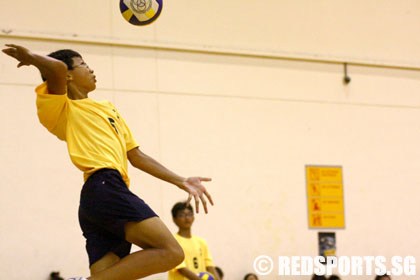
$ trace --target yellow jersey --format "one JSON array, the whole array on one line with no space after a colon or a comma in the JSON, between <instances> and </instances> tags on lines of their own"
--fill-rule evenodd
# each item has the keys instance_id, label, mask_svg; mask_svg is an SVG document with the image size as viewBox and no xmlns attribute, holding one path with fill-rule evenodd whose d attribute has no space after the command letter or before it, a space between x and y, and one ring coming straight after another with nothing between
<instances>
[{"instance_id":1,"label":"yellow jersey","mask_svg":"<svg viewBox=\"0 0 420 280\"><path fill-rule=\"evenodd\" d=\"M130 131L124 120L119 114L116 108L108 101L95 101L89 98L74 100L68 98L67 93L63 95L49 94L46 81L36 88L37 98L36 103L38 116L42 125L61 140L66 141L70 158L77 168L84 172L84 180L86 181L91 174L100 169L107 168L118 170L128 187L129 185L129 179L127 171L127 152L139 146Z\"/></svg>"},{"instance_id":2,"label":"yellow jersey","mask_svg":"<svg viewBox=\"0 0 420 280\"><path fill-rule=\"evenodd\" d=\"M206 267L214 266L212 257L208 249L206 240L200 237L194 235L190 238L186 238L176 234L174 236L182 248L184 252L185 258L183 262L173 269L169 271L168 278L170 280L189 280L177 271L178 269L187 268L193 272L193 273L198 274L201 272L207 272Z\"/></svg>"}]
</instances>

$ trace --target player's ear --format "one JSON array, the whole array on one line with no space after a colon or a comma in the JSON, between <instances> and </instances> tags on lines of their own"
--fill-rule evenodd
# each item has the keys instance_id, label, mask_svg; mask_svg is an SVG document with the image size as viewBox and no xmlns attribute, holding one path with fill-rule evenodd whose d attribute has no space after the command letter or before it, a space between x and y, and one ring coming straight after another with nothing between
<instances>
[{"instance_id":1,"label":"player's ear","mask_svg":"<svg viewBox=\"0 0 420 280\"><path fill-rule=\"evenodd\" d=\"M73 80L73 76L68 72L67 71L66 80L68 81L72 81Z\"/></svg>"}]
</instances>

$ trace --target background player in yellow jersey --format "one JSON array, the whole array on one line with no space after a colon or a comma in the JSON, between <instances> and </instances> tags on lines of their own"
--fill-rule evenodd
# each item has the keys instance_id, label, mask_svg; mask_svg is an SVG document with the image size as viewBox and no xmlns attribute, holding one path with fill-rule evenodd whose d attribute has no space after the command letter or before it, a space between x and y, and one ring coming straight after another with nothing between
<instances>
[{"instance_id":1,"label":"background player in yellow jersey","mask_svg":"<svg viewBox=\"0 0 420 280\"><path fill-rule=\"evenodd\" d=\"M194 221L194 215L193 208L185 202L177 202L172 209L172 215L174 223L178 226L178 231L174 236L181 246L185 255L184 261L175 268L169 271L168 280L200 280L198 274L202 272L209 272L214 276L216 280L220 280L218 274L215 269L211 255L208 248L206 240L191 233L191 228Z\"/></svg>"},{"instance_id":2,"label":"background player in yellow jersey","mask_svg":"<svg viewBox=\"0 0 420 280\"><path fill-rule=\"evenodd\" d=\"M82 188L79 210L79 222L86 240L86 247L90 262L91 280L131 280L141 278L156 273L168 271L183 261L184 257L182 249L167 228L148 205L128 189L129 179L127 172L127 160L135 167L156 177L175 185L189 194L189 201L194 197L197 213L200 200L207 214L207 199L213 204L211 197L201 182L211 178L193 177L185 178L175 174L138 149L138 145L125 122L111 102L98 102L88 98L88 93L96 89L96 77L78 53L71 50L60 50L45 56L36 54L21 46L11 44L7 44L3 52L19 61L18 66L32 65L38 68L45 82L36 88L38 116L44 126L61 140L66 141L71 160L84 174L85 183ZM131 243L141 246L144 250L130 254ZM74 279L86 279L82 277Z\"/></svg>"}]
</instances>

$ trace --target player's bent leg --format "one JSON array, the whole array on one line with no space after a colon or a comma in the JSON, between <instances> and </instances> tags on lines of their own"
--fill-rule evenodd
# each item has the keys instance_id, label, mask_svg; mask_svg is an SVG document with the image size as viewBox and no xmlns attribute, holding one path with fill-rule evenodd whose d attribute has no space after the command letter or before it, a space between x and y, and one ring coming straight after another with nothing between
<instances>
[{"instance_id":1,"label":"player's bent leg","mask_svg":"<svg viewBox=\"0 0 420 280\"><path fill-rule=\"evenodd\" d=\"M161 220L157 217L153 217L139 222L129 222L125 224L125 230L126 240L132 243L147 249L128 255L110 267L92 275L90 279L95 280L132 280L142 278L157 273L166 272L182 262L184 258L183 250L170 232Z\"/></svg>"},{"instance_id":2,"label":"player's bent leg","mask_svg":"<svg viewBox=\"0 0 420 280\"><path fill-rule=\"evenodd\" d=\"M179 264L184 260L184 255L183 250L172 234L159 217L154 217L139 223L130 222L125 224L126 240L129 242L137 245L143 248L151 248L162 249L161 254L166 263L158 263L162 267L162 271L167 271L173 268Z\"/></svg>"},{"instance_id":3,"label":"player's bent leg","mask_svg":"<svg viewBox=\"0 0 420 280\"><path fill-rule=\"evenodd\" d=\"M106 269L119 262L120 261L120 257L119 257L115 254L113 252L109 252L103 257L92 265L90 268L91 275L94 275Z\"/></svg>"},{"instance_id":4,"label":"player's bent leg","mask_svg":"<svg viewBox=\"0 0 420 280\"><path fill-rule=\"evenodd\" d=\"M159 217L154 217L145 220L141 222L129 222L125 224L125 228L126 240L131 243L135 244L143 248L155 248L166 249L171 255L170 257L175 258L171 261L175 264L172 265L175 266L182 262L184 258L183 250L169 230Z\"/></svg>"}]
</instances>

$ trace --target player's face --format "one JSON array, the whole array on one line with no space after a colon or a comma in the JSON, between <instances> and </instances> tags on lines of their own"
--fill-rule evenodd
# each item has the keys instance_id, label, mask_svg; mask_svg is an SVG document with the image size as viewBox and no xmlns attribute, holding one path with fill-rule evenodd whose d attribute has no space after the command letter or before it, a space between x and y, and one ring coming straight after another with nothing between
<instances>
[{"instance_id":1,"label":"player's face","mask_svg":"<svg viewBox=\"0 0 420 280\"><path fill-rule=\"evenodd\" d=\"M175 224L180 228L185 229L191 228L192 225L194 221L194 213L189 209L184 209L180 211L178 211L177 215L174 219Z\"/></svg>"},{"instance_id":2,"label":"player's face","mask_svg":"<svg viewBox=\"0 0 420 280\"><path fill-rule=\"evenodd\" d=\"M91 92L92 91L96 88L96 77L93 73L95 72L83 61L83 59L79 57L74 57L73 60L73 69L68 71L71 76L71 81L75 84L81 89L87 92Z\"/></svg>"}]
</instances>

